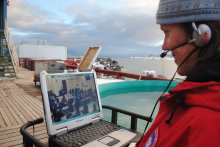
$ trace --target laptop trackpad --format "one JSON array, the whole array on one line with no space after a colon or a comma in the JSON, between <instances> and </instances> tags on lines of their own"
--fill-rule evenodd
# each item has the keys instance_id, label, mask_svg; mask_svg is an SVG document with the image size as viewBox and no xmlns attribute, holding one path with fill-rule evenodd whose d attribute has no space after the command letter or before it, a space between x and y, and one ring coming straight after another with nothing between
<instances>
[{"instance_id":1,"label":"laptop trackpad","mask_svg":"<svg viewBox=\"0 0 220 147\"><path fill-rule=\"evenodd\" d=\"M109 147L107 146L116 147L121 146L126 143L130 140L136 136L136 134L122 129L121 129L117 131L115 131L113 132L100 138L85 145L82 147L89 147L93 146L102 147Z\"/></svg>"}]
</instances>

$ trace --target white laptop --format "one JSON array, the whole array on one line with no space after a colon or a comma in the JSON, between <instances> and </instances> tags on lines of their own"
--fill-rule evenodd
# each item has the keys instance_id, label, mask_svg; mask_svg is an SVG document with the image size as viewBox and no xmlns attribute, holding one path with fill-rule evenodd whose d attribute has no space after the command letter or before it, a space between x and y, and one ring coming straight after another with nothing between
<instances>
[{"instance_id":1,"label":"white laptop","mask_svg":"<svg viewBox=\"0 0 220 147\"><path fill-rule=\"evenodd\" d=\"M103 147L111 146L114 147L119 146L123 146L129 143L133 139L140 135L125 129L119 126L115 125L103 120L103 114L101 102L96 79L96 74L94 70L89 70L81 72L77 70L70 71L64 70L66 71L42 71L40 74L40 79L44 108L47 130L49 136L49 146L68 146ZM95 132L99 132L99 136L96 136ZM114 129L110 129L113 125ZM101 135L99 131L102 131ZM104 129L109 129L111 130L106 130Z\"/></svg>"}]
</instances>

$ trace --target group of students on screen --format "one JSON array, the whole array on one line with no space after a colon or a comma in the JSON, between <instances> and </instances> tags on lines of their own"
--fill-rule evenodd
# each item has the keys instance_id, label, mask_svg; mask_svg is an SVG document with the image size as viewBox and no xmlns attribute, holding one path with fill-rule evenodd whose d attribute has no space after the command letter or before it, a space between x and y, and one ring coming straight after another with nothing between
<instances>
[{"instance_id":1,"label":"group of students on screen","mask_svg":"<svg viewBox=\"0 0 220 147\"><path fill-rule=\"evenodd\" d=\"M84 98L89 97L93 98L90 100L96 101L96 99L92 99L95 97L93 96L97 94L96 93L95 88L93 91L91 86L90 88L86 90L78 88L78 84L76 84L76 88L75 89L71 88L73 89L70 88L68 92L69 93L69 97L79 97ZM82 94L84 95L81 95Z\"/></svg>"},{"instance_id":2,"label":"group of students on screen","mask_svg":"<svg viewBox=\"0 0 220 147\"><path fill-rule=\"evenodd\" d=\"M94 103L93 106L93 111L97 111L96 105L95 102L97 102L97 96L95 90L93 91L91 86L89 89L85 90L78 88L78 86L77 84L75 89L69 89L67 94L64 94L63 88L61 88L61 92L59 93L62 93L61 98L62 96L61 100L59 97L61 96L55 96L57 95L53 93L52 90L48 91L49 102L50 106L52 121L53 122L57 122L61 121L61 118L65 116L68 118L76 117L81 115L89 113L88 104L90 103Z\"/></svg>"}]
</instances>

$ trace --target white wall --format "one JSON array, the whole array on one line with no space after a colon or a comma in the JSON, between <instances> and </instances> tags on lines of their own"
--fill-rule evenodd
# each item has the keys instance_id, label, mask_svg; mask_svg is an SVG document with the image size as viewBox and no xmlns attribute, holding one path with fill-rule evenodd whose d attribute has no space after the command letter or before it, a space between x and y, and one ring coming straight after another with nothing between
<instances>
[{"instance_id":1,"label":"white wall","mask_svg":"<svg viewBox=\"0 0 220 147\"><path fill-rule=\"evenodd\" d=\"M51 91L57 95L59 95L59 91L61 90L62 85L62 81L61 80L57 80L57 78L52 78L49 76L47 76L46 81L46 83L50 84L48 86L47 84L48 90L53 90Z\"/></svg>"},{"instance_id":2,"label":"white wall","mask_svg":"<svg viewBox=\"0 0 220 147\"><path fill-rule=\"evenodd\" d=\"M65 60L67 59L67 47L65 46L56 46L44 45L26 44L21 44L17 45L13 45L15 46L15 49L19 58L24 58L28 57L33 58L49 58Z\"/></svg>"}]
</instances>

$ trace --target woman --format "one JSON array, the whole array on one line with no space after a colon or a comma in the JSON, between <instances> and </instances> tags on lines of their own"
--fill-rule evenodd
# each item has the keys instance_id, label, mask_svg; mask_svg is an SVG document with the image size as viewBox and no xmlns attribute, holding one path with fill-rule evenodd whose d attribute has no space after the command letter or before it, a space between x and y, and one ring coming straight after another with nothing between
<instances>
[{"instance_id":1,"label":"woman","mask_svg":"<svg viewBox=\"0 0 220 147\"><path fill-rule=\"evenodd\" d=\"M169 147L208 146L220 146L220 66L220 0L215 0L211 1L205 0L161 0L157 12L157 23L160 24L162 30L165 34L164 42L162 46L163 50L167 51L177 46L193 39L192 35L196 28L191 27L194 21L198 29L200 24L206 24L211 30L211 37L209 43L200 47L192 43L187 44L173 50L171 52L176 64L179 68L177 72L183 76L188 76L184 82L180 83L167 94L159 98L160 106L159 111L152 125L144 136L136 146L142 147L155 146ZM204 41L202 38L200 41Z\"/></svg>"}]
</instances>

